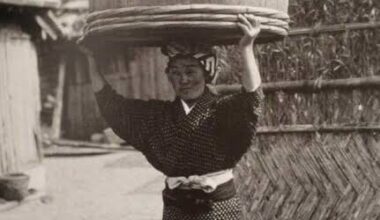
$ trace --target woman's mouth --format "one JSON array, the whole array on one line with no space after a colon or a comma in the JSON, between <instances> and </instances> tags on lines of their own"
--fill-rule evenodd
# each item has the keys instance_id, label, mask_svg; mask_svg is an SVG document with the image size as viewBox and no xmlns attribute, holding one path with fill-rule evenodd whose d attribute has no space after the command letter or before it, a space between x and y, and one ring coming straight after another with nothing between
<instances>
[{"instance_id":1,"label":"woman's mouth","mask_svg":"<svg viewBox=\"0 0 380 220\"><path fill-rule=\"evenodd\" d=\"M192 89L192 87L182 87L181 90L185 90L186 91Z\"/></svg>"}]
</instances>

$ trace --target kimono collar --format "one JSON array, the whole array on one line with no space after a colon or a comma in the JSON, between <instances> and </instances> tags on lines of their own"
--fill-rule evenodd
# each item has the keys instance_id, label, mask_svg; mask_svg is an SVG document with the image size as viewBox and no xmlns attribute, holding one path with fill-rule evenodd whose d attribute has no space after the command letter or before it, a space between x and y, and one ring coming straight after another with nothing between
<instances>
[{"instance_id":1,"label":"kimono collar","mask_svg":"<svg viewBox=\"0 0 380 220\"><path fill-rule=\"evenodd\" d=\"M193 109L196 104L196 103L194 104L190 107L184 100L180 99L181 103L186 115L188 115L192 109Z\"/></svg>"},{"instance_id":2,"label":"kimono collar","mask_svg":"<svg viewBox=\"0 0 380 220\"><path fill-rule=\"evenodd\" d=\"M204 91L202 95L190 109L189 113L187 115L185 110L180 97L176 97L175 101L174 102L177 113L181 116L185 116L192 113L193 112L198 110L196 109L202 109L206 106L211 102L213 101L215 96L214 95L207 86L206 86Z\"/></svg>"}]
</instances>

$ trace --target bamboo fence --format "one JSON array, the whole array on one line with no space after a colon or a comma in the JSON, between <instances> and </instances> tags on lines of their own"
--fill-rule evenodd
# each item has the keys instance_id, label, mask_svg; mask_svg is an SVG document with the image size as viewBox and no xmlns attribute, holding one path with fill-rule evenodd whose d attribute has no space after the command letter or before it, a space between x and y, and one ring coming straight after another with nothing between
<instances>
[{"instance_id":1,"label":"bamboo fence","mask_svg":"<svg viewBox=\"0 0 380 220\"><path fill-rule=\"evenodd\" d=\"M256 139L251 148L240 162L236 170L238 190L243 199L244 209L246 219L319 219L380 219L380 211L378 201L380 201L380 131L380 88L378 81L380 75L379 38L380 30L378 26L380 6L378 2L366 1L308 1L292 0L290 6L291 26L297 28L298 32L290 32L290 36L282 42L258 46L256 52L264 82L264 87L267 91ZM231 57L232 68L221 77L220 82L239 82L240 74L234 74L233 70L241 71L239 57L234 49L228 48Z\"/></svg>"}]
</instances>

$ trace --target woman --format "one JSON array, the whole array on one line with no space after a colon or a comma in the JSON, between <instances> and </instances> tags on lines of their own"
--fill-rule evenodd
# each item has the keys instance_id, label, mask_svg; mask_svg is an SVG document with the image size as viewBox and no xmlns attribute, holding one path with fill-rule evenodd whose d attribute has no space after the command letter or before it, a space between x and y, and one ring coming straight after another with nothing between
<instances>
[{"instance_id":1,"label":"woman","mask_svg":"<svg viewBox=\"0 0 380 220\"><path fill-rule=\"evenodd\" d=\"M226 219L230 220L242 219L241 209L233 181L232 169L249 147L254 135L262 97L260 88L261 80L253 52L253 46L255 39L260 31L260 25L252 15L239 15L237 24L245 34L239 42L245 70L242 76L243 91L237 94L221 97L215 94L205 85L212 81L217 71L217 58L211 51L200 49L195 46L187 47L183 45L171 44L164 48L163 52L170 57L166 72L169 80L173 87L177 97L174 102L156 101L147 101L126 99L114 92L97 71L94 58L90 55L89 60L92 83L101 112L109 124L118 135L144 154L149 162L157 169L166 175L166 187L163 192L164 209L163 220L179 219L183 220L190 219Z\"/></svg>"}]
</instances>

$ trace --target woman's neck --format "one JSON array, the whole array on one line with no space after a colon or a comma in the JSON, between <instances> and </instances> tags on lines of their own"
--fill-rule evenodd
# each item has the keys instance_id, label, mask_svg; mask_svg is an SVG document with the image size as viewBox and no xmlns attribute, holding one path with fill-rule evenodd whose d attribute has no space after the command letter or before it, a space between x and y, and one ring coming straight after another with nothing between
<instances>
[{"instance_id":1,"label":"woman's neck","mask_svg":"<svg viewBox=\"0 0 380 220\"><path fill-rule=\"evenodd\" d=\"M185 99L187 100L182 99L188 106L190 108L194 106L205 93L207 91L207 87L205 87L201 95L196 98L192 99Z\"/></svg>"},{"instance_id":2,"label":"woman's neck","mask_svg":"<svg viewBox=\"0 0 380 220\"><path fill-rule=\"evenodd\" d=\"M189 108L192 108L196 103L199 99L200 98L195 98L197 99L193 99L183 100L187 105Z\"/></svg>"}]
</instances>

